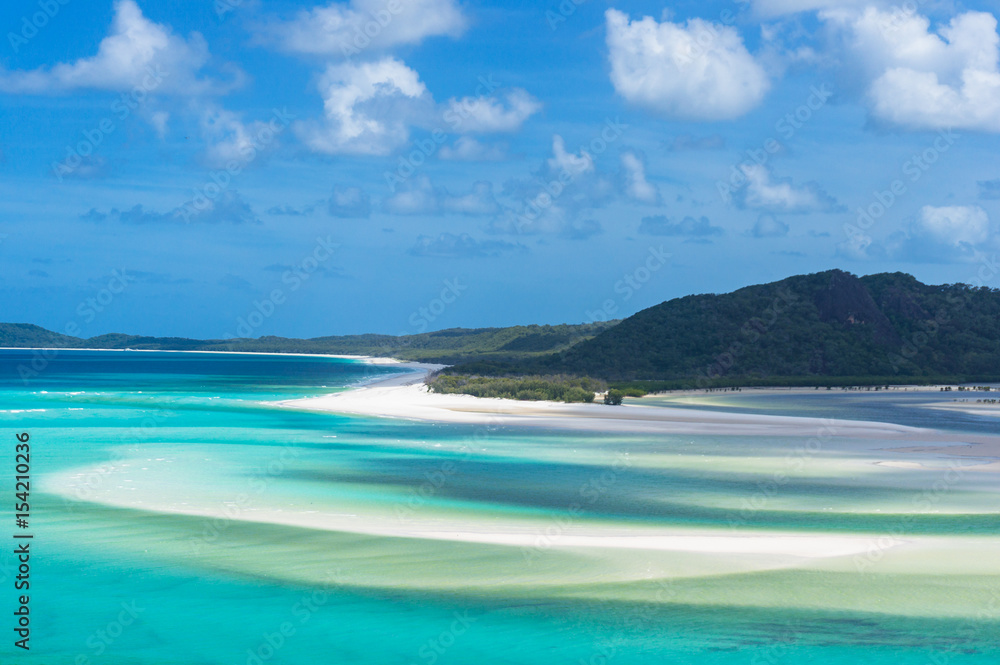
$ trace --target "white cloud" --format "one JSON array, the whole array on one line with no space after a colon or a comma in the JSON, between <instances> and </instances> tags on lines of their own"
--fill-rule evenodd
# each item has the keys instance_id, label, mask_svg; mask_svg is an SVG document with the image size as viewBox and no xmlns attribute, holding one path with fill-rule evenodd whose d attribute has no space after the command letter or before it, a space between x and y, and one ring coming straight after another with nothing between
<instances>
[{"instance_id":1,"label":"white cloud","mask_svg":"<svg viewBox=\"0 0 1000 665\"><path fill-rule=\"evenodd\" d=\"M504 183L503 194L514 203L490 222L489 230L494 233L531 234L548 233L578 240L600 232L600 224L585 217L592 211L619 197L621 193L621 176L597 170L593 159L583 146L574 152L567 150L564 139L558 135L553 135L552 154L530 178L512 178Z\"/></svg>"},{"instance_id":2,"label":"white cloud","mask_svg":"<svg viewBox=\"0 0 1000 665\"><path fill-rule=\"evenodd\" d=\"M606 13L608 46L611 65L611 80L617 92L630 102L669 117L698 120L727 120L743 115L758 105L771 86L764 69L747 50L738 32L734 28L694 18L683 25L669 22L659 23L651 17L631 22L627 15L610 8Z\"/></svg>"},{"instance_id":3,"label":"white cloud","mask_svg":"<svg viewBox=\"0 0 1000 665\"><path fill-rule=\"evenodd\" d=\"M808 183L802 186L795 186L790 179L773 179L769 169L760 165L743 165L741 169L746 178L745 186L736 193L735 200L739 207L774 213L792 213L829 212L838 210L842 207L815 183Z\"/></svg>"},{"instance_id":4,"label":"white cloud","mask_svg":"<svg viewBox=\"0 0 1000 665\"><path fill-rule=\"evenodd\" d=\"M956 16L947 24L932 32L929 19L916 13L896 9L884 11L874 7L868 7L860 12L842 9L823 12L820 16L842 34L844 54L867 81L866 95L874 118L887 123L913 129L961 128L1000 133L1000 38L997 33L997 19L990 13L970 11Z\"/></svg>"},{"instance_id":5,"label":"white cloud","mask_svg":"<svg viewBox=\"0 0 1000 665\"><path fill-rule=\"evenodd\" d=\"M878 243L866 235L856 232L838 246L838 253L849 258L863 260L877 258L888 258L905 261L937 263L958 263L979 260L986 253L1000 248L1000 239L986 211L978 206L924 206L906 228L890 234Z\"/></svg>"},{"instance_id":6,"label":"white cloud","mask_svg":"<svg viewBox=\"0 0 1000 665\"><path fill-rule=\"evenodd\" d=\"M291 21L274 23L265 30L268 37L284 50L302 54L349 56L356 55L368 49L383 50L399 46L419 43L429 37L444 35L456 37L462 34L467 23L456 0L353 0L348 3L338 2L301 11Z\"/></svg>"},{"instance_id":7,"label":"white cloud","mask_svg":"<svg viewBox=\"0 0 1000 665\"><path fill-rule=\"evenodd\" d=\"M445 145L439 150L438 155L442 160L457 161L501 161L507 158L507 144L484 144L469 136L463 136L458 138L452 146Z\"/></svg>"},{"instance_id":8,"label":"white cloud","mask_svg":"<svg viewBox=\"0 0 1000 665\"><path fill-rule=\"evenodd\" d=\"M163 111L157 111L150 114L149 121L160 139L165 138L168 128L168 124L170 117L170 113Z\"/></svg>"},{"instance_id":9,"label":"white cloud","mask_svg":"<svg viewBox=\"0 0 1000 665\"><path fill-rule=\"evenodd\" d=\"M328 211L331 216L342 218L369 218L371 211L371 201L367 193L359 187L342 187L338 186L334 189L328 204Z\"/></svg>"},{"instance_id":10,"label":"white cloud","mask_svg":"<svg viewBox=\"0 0 1000 665\"><path fill-rule=\"evenodd\" d=\"M320 121L299 123L295 129L306 145L313 151L330 154L359 154L386 155L408 143L411 126L448 134L510 132L518 130L525 119L542 107L531 95L521 89L511 89L499 96L481 96L450 100L447 104L437 105L416 71L394 57L386 57L373 62L343 63L329 66L317 85L324 101L324 118ZM503 158L472 141L441 149L445 159L498 159Z\"/></svg>"},{"instance_id":11,"label":"white cloud","mask_svg":"<svg viewBox=\"0 0 1000 665\"><path fill-rule=\"evenodd\" d=\"M541 104L523 89L513 88L504 93L504 100L491 96L468 97L450 100L442 117L451 125L453 131L467 133L513 132L518 130L526 119L541 109Z\"/></svg>"},{"instance_id":12,"label":"white cloud","mask_svg":"<svg viewBox=\"0 0 1000 665\"><path fill-rule=\"evenodd\" d=\"M324 101L324 122L299 123L295 129L308 147L315 151L329 154L346 153L383 155L406 143L409 137L409 126L415 119L425 115L432 101L417 73L398 60L390 57L373 62L333 65L327 69L318 86Z\"/></svg>"},{"instance_id":13,"label":"white cloud","mask_svg":"<svg viewBox=\"0 0 1000 665\"><path fill-rule=\"evenodd\" d=\"M923 236L943 244L958 247L979 245L990 239L991 234L990 221L986 211L977 206L948 206L942 207L924 206L914 226L915 234Z\"/></svg>"},{"instance_id":14,"label":"white cloud","mask_svg":"<svg viewBox=\"0 0 1000 665\"><path fill-rule=\"evenodd\" d=\"M221 108L215 105L208 105L203 108L200 120L200 129L206 145L204 159L208 166L215 167L223 167L229 163L234 162L245 164L258 154L261 144L258 137L267 132L271 133L267 123L256 121L244 123L238 114Z\"/></svg>"},{"instance_id":15,"label":"white cloud","mask_svg":"<svg viewBox=\"0 0 1000 665\"><path fill-rule=\"evenodd\" d=\"M594 165L591 156L581 148L578 155L567 152L564 139L559 135L553 135L553 156L546 161L548 173L558 177L563 171L572 176L594 171Z\"/></svg>"},{"instance_id":16,"label":"white cloud","mask_svg":"<svg viewBox=\"0 0 1000 665\"><path fill-rule=\"evenodd\" d=\"M154 90L187 95L208 92L219 89L219 84L198 76L199 71L208 63L210 56L206 43L199 33L192 33L187 40L173 34L169 26L158 24L147 19L133 0L117 0L110 34L100 42L95 56L30 71L0 71L0 91L16 93L42 93L86 89L125 91L138 88L148 93Z\"/></svg>"},{"instance_id":17,"label":"white cloud","mask_svg":"<svg viewBox=\"0 0 1000 665\"><path fill-rule=\"evenodd\" d=\"M656 187L647 181L645 171L645 163L641 155L631 151L623 151L620 156L622 169L621 173L625 197L643 203L654 205L661 203L660 194Z\"/></svg>"},{"instance_id":18,"label":"white cloud","mask_svg":"<svg viewBox=\"0 0 1000 665\"><path fill-rule=\"evenodd\" d=\"M468 194L453 195L443 188L434 187L428 177L419 177L410 187L400 190L383 202L383 207L386 212L402 215L434 215L451 213L472 216L492 215L498 212L500 208L494 196L491 183L483 181L475 182Z\"/></svg>"}]
</instances>

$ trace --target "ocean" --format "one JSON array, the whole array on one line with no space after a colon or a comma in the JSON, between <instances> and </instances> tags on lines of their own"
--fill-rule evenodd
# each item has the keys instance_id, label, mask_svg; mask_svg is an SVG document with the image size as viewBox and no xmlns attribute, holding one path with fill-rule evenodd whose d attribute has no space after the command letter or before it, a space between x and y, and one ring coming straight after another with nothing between
<instances>
[{"instance_id":1,"label":"ocean","mask_svg":"<svg viewBox=\"0 0 1000 665\"><path fill-rule=\"evenodd\" d=\"M900 453L898 441L844 441L827 425L797 437L690 435L639 436L506 426L430 423L303 411L275 405L282 400L327 394L393 375L400 369L348 359L296 356L150 352L0 350L0 431L5 439L1 485L13 509L16 433L30 434L30 518L22 530L9 509L0 537L9 540L0 557L0 602L5 617L0 663L35 664L466 664L755 663L992 664L1000 662L1000 491L990 456L953 458L940 451L969 437L1000 433L997 418L923 408L925 403L956 397L909 393L712 396L686 407L867 420L942 429L940 445ZM30 533L30 651L15 648L18 570L13 535ZM646 550L629 540L667 532L690 538L685 546ZM589 546L584 535L619 534L615 546ZM797 554L778 551L769 536L784 537ZM800 543L820 543L809 555Z\"/></svg>"}]
</instances>

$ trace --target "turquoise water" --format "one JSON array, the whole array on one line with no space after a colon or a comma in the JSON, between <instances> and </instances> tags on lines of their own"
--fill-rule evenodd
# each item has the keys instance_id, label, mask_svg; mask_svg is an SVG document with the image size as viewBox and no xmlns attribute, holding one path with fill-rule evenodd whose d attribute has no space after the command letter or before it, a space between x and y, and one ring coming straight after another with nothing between
<instances>
[{"instance_id":1,"label":"turquoise water","mask_svg":"<svg viewBox=\"0 0 1000 665\"><path fill-rule=\"evenodd\" d=\"M173 353L59 352L24 381L18 366L31 366L32 352L0 351L0 420L7 439L3 491L12 496L14 432L30 431L32 447L32 650L20 653L8 635L0 646L0 663L147 663L151 664L502 663L1000 663L1000 580L992 563L1000 521L996 477L971 467L926 510L913 511L914 498L941 478L940 454L929 454L919 470L872 466L880 442L846 441L816 453L773 493L761 488L809 438L693 435L632 436L411 422L295 411L266 402L325 393L390 375L395 369L342 359ZM688 529L724 536L769 532L872 538L895 532L944 548L932 558L875 557L862 575L846 556L804 565L771 558L647 551L592 551L566 545L559 539L573 528ZM537 548L387 535L381 527L419 528L437 524L516 525L539 537ZM12 556L8 547L0 560L5 617L14 606ZM276 509L284 516L326 516L338 529L278 524ZM811 407L871 416L841 400ZM994 432L986 420L970 431ZM204 507L233 519L197 513Z\"/></svg>"}]
</instances>

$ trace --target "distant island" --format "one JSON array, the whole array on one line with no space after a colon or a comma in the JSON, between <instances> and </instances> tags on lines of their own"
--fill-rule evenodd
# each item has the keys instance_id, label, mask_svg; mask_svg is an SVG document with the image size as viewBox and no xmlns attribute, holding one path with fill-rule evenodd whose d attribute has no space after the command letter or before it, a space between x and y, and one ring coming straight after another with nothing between
<instances>
[{"instance_id":1,"label":"distant island","mask_svg":"<svg viewBox=\"0 0 1000 665\"><path fill-rule=\"evenodd\" d=\"M299 353L379 356L450 365L430 381L433 390L525 399L592 400L596 391L635 395L669 389L757 386L834 386L990 382L1000 379L1000 290L959 284L927 286L906 273L886 273L859 277L837 269L743 288L728 294L693 295L670 300L618 321L568 325L540 325L474 329L454 329L404 336L374 334L296 339L268 336L254 339L202 340L111 334L85 339L62 335L31 324L0 324L0 346L22 348L84 348Z\"/></svg>"}]
</instances>

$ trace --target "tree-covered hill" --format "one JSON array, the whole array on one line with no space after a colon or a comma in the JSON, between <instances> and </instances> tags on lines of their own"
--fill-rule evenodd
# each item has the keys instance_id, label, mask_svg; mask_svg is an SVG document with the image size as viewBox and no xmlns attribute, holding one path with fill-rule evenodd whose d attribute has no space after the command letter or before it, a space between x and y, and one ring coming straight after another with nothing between
<instances>
[{"instance_id":1,"label":"tree-covered hill","mask_svg":"<svg viewBox=\"0 0 1000 665\"><path fill-rule=\"evenodd\" d=\"M404 336L378 335L374 334L299 339L268 336L253 339L201 340L183 338L163 338L112 333L86 339L59 334L31 324L0 324L0 347L41 348L85 348L155 350L220 351L304 353L381 356L449 364L471 360L516 361L565 350L577 343L590 339L617 322L574 325L538 325L474 329L454 329Z\"/></svg>"},{"instance_id":2,"label":"tree-covered hill","mask_svg":"<svg viewBox=\"0 0 1000 665\"><path fill-rule=\"evenodd\" d=\"M931 287L902 272L859 277L837 269L744 288L727 294L692 295L661 303L619 322L572 325L445 330L406 336L364 335L294 339L269 336L256 339L200 340L110 334L88 339L70 337L25 324L0 324L0 346L31 346L347 354L383 356L456 365L446 371L453 376L540 376L585 377L614 382L650 381L661 387L770 384L870 383L945 380L1000 380L1000 290L956 284Z\"/></svg>"},{"instance_id":3,"label":"tree-covered hill","mask_svg":"<svg viewBox=\"0 0 1000 665\"><path fill-rule=\"evenodd\" d=\"M903 273L878 274L860 278L838 269L745 288L723 295L693 295L665 302L635 314L591 340L540 361L546 371L594 376L610 380L645 380L688 379L703 385L721 377L921 377L940 376L1000 378L1000 290L961 285L928 286Z\"/></svg>"}]
</instances>

